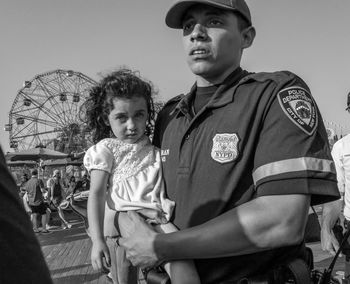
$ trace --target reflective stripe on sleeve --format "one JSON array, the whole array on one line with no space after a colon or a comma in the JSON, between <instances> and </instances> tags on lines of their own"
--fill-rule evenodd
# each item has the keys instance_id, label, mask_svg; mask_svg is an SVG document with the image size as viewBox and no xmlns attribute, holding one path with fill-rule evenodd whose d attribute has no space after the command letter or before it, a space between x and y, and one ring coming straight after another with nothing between
<instances>
[{"instance_id":1,"label":"reflective stripe on sleeve","mask_svg":"<svg viewBox=\"0 0 350 284\"><path fill-rule=\"evenodd\" d=\"M305 171L313 171L335 173L335 169L334 164L332 160L325 159L321 159L309 157L301 157L303 158L298 158L279 161L267 164L259 167L253 173L253 178L255 186L260 180L268 177L276 175L281 174L292 172Z\"/></svg>"}]
</instances>

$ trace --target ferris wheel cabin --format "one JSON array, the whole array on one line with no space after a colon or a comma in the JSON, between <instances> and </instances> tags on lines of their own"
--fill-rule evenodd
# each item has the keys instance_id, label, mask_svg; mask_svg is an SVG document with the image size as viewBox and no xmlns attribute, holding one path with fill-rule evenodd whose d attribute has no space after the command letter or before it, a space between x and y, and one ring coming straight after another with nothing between
<instances>
[{"instance_id":1,"label":"ferris wheel cabin","mask_svg":"<svg viewBox=\"0 0 350 284\"><path fill-rule=\"evenodd\" d=\"M18 142L16 141L10 141L10 148L17 148L18 146Z\"/></svg>"},{"instance_id":2,"label":"ferris wheel cabin","mask_svg":"<svg viewBox=\"0 0 350 284\"><path fill-rule=\"evenodd\" d=\"M65 93L61 93L59 96L60 101L63 102L67 100L67 95Z\"/></svg>"},{"instance_id":3,"label":"ferris wheel cabin","mask_svg":"<svg viewBox=\"0 0 350 284\"><path fill-rule=\"evenodd\" d=\"M23 117L20 117L16 119L16 123L19 125L23 125L24 123L25 122Z\"/></svg>"},{"instance_id":4,"label":"ferris wheel cabin","mask_svg":"<svg viewBox=\"0 0 350 284\"><path fill-rule=\"evenodd\" d=\"M23 85L24 88L30 88L32 84L31 81L25 81Z\"/></svg>"},{"instance_id":5,"label":"ferris wheel cabin","mask_svg":"<svg viewBox=\"0 0 350 284\"><path fill-rule=\"evenodd\" d=\"M31 104L31 100L27 98L26 97L23 101L23 105L26 106L30 106Z\"/></svg>"},{"instance_id":6,"label":"ferris wheel cabin","mask_svg":"<svg viewBox=\"0 0 350 284\"><path fill-rule=\"evenodd\" d=\"M10 124L5 124L5 126L4 130L7 131L11 131L12 129L12 125Z\"/></svg>"},{"instance_id":7,"label":"ferris wheel cabin","mask_svg":"<svg viewBox=\"0 0 350 284\"><path fill-rule=\"evenodd\" d=\"M80 101L80 96L78 94L74 94L73 97L73 102L77 102L76 103Z\"/></svg>"}]
</instances>

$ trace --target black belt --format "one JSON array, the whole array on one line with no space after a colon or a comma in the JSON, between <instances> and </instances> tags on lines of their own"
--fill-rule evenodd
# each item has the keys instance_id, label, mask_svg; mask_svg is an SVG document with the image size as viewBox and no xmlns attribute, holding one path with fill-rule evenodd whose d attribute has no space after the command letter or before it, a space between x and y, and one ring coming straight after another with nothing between
<instances>
[{"instance_id":1,"label":"black belt","mask_svg":"<svg viewBox=\"0 0 350 284\"><path fill-rule=\"evenodd\" d=\"M279 284L283 283L306 284L311 284L310 271L305 261L302 259L297 258L284 265L279 266L265 274L252 277L244 278L238 281L236 284Z\"/></svg>"},{"instance_id":2,"label":"black belt","mask_svg":"<svg viewBox=\"0 0 350 284\"><path fill-rule=\"evenodd\" d=\"M234 284L280 284L284 283L305 284L311 284L310 273L309 269L307 265L303 259L297 258L284 265L279 266L263 274L255 276L243 278L240 280L233 283L229 281L229 283ZM165 271L160 267L155 268L142 270L144 274L147 284L171 284L169 277Z\"/></svg>"}]
</instances>

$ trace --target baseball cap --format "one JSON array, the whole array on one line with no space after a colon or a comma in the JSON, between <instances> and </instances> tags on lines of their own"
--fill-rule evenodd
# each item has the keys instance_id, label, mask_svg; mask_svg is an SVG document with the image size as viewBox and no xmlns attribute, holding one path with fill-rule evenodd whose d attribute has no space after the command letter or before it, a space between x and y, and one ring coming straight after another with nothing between
<instances>
[{"instance_id":1,"label":"baseball cap","mask_svg":"<svg viewBox=\"0 0 350 284\"><path fill-rule=\"evenodd\" d=\"M176 29L182 29L182 21L184 14L192 5L197 4L202 4L212 6L221 9L230 10L239 13L250 25L252 24L250 11L248 6L244 0L177 0L169 10L166 16L165 22L168 27Z\"/></svg>"}]
</instances>

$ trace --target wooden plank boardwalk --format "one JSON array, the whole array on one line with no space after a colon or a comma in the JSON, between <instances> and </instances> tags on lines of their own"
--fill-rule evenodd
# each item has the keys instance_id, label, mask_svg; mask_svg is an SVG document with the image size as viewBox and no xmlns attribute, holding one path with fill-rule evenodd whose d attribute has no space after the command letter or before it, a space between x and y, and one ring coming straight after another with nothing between
<instances>
[{"instance_id":1,"label":"wooden plank boardwalk","mask_svg":"<svg viewBox=\"0 0 350 284\"><path fill-rule=\"evenodd\" d=\"M54 218L53 227L50 234L36 234L41 245L43 253L51 273L51 276L55 284L85 283L100 284L110 283L105 274L94 271L92 268L90 260L91 242L85 231L83 222L78 216L73 213L66 213L66 217L73 225L71 229L62 230L60 227L59 221Z\"/></svg>"},{"instance_id":2,"label":"wooden plank boardwalk","mask_svg":"<svg viewBox=\"0 0 350 284\"><path fill-rule=\"evenodd\" d=\"M73 225L71 229L62 230L59 226L59 223L54 216L54 226L50 234L36 234L41 245L43 253L51 273L54 284L78 284L82 283L101 284L108 284L112 283L107 278L105 274L96 272L92 268L90 260L91 242L85 231L82 219L73 213L66 213L66 217ZM320 243L307 244L314 252L315 267L321 269L327 268L332 259L332 256L321 250ZM335 265L334 274L339 273L344 270L344 257L340 257ZM140 283L144 284L145 282L141 280Z\"/></svg>"}]
</instances>

